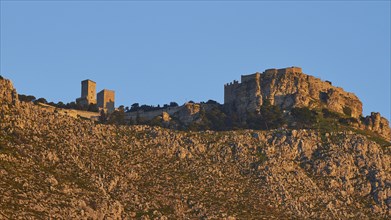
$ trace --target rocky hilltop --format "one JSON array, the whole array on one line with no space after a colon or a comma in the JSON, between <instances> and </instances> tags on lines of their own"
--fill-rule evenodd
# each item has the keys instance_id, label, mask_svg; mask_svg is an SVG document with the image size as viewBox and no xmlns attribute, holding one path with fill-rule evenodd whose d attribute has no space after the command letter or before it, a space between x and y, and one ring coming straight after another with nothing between
<instances>
[{"instance_id":1,"label":"rocky hilltop","mask_svg":"<svg viewBox=\"0 0 391 220\"><path fill-rule=\"evenodd\" d=\"M265 101L266 100L283 110L289 111L294 108L301 107L312 109L325 109L357 120L353 126L361 129L365 129L373 131L379 134L384 138L391 141L391 132L388 120L383 117L378 113L373 112L371 115L364 118L362 114L362 103L356 95L345 91L341 88L333 86L330 81L323 81L320 79L303 73L302 69L298 67L291 67L280 69L270 69L266 70L262 73L257 73L250 75L242 75L240 84L237 80L224 86L224 105L228 108L230 112L236 112L242 120L246 120L249 112L258 112Z\"/></svg>"},{"instance_id":2,"label":"rocky hilltop","mask_svg":"<svg viewBox=\"0 0 391 220\"><path fill-rule=\"evenodd\" d=\"M283 109L290 109L294 107L299 107L320 108L324 107L336 112L349 114L349 116L357 118L362 114L362 102L352 93L346 92L341 88L332 86L331 82L321 80L317 78L303 73L301 68L297 67L280 69L269 69L262 73L257 73L250 75L244 75L241 79L241 83L235 82L225 86L225 104L230 105L243 115L245 113L250 110L258 110L266 98L270 101L272 105L276 105Z\"/></svg>"},{"instance_id":3,"label":"rocky hilltop","mask_svg":"<svg viewBox=\"0 0 391 220\"><path fill-rule=\"evenodd\" d=\"M185 132L147 126L124 126L104 125L88 120L77 119L55 112L51 112L31 103L18 103L16 92L8 80L0 79L0 219L213 219L344 219L348 218L367 219L391 218L391 155L389 146L382 146L362 135L351 132L324 133L311 130L288 130L284 129L265 131L246 130L219 132Z\"/></svg>"}]
</instances>

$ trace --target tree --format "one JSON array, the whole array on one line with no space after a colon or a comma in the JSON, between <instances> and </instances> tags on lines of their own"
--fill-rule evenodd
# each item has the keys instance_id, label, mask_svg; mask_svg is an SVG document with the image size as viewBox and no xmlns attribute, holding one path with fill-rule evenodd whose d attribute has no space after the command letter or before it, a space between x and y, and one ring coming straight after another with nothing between
<instances>
[{"instance_id":1,"label":"tree","mask_svg":"<svg viewBox=\"0 0 391 220\"><path fill-rule=\"evenodd\" d=\"M208 104L220 104L216 101L214 100L209 100L205 103Z\"/></svg>"},{"instance_id":2,"label":"tree","mask_svg":"<svg viewBox=\"0 0 391 220\"><path fill-rule=\"evenodd\" d=\"M210 123L209 125L210 129L219 131L224 130L225 130L229 127L227 125L228 119L227 115L222 111L222 107L220 106L213 106L212 108L205 112L205 116Z\"/></svg>"},{"instance_id":3,"label":"tree","mask_svg":"<svg viewBox=\"0 0 391 220\"><path fill-rule=\"evenodd\" d=\"M33 102L36 104L39 102L40 103L47 104L47 100L46 99L41 97L41 98L38 99Z\"/></svg>"},{"instance_id":4,"label":"tree","mask_svg":"<svg viewBox=\"0 0 391 220\"><path fill-rule=\"evenodd\" d=\"M99 121L102 123L106 123L107 121L107 116L104 110L102 109L100 112Z\"/></svg>"},{"instance_id":5,"label":"tree","mask_svg":"<svg viewBox=\"0 0 391 220\"><path fill-rule=\"evenodd\" d=\"M272 105L271 105L270 101L266 99L260 109L261 128L266 129L274 129L282 126L285 122L283 118L283 114L281 110L278 106Z\"/></svg>"},{"instance_id":6,"label":"tree","mask_svg":"<svg viewBox=\"0 0 391 220\"><path fill-rule=\"evenodd\" d=\"M119 108L112 113L111 114L108 119L108 122L109 124L124 125L126 124L125 117L124 109L122 105L122 108Z\"/></svg>"},{"instance_id":7,"label":"tree","mask_svg":"<svg viewBox=\"0 0 391 220\"><path fill-rule=\"evenodd\" d=\"M247 124L249 128L266 130L278 128L282 126L285 122L282 111L281 110L278 106L272 105L268 99L264 100L263 104L260 108L259 113L258 112L250 113L247 114Z\"/></svg>"},{"instance_id":8,"label":"tree","mask_svg":"<svg viewBox=\"0 0 391 220\"><path fill-rule=\"evenodd\" d=\"M66 106L63 102L59 101L56 105L56 107L61 108L65 108Z\"/></svg>"},{"instance_id":9,"label":"tree","mask_svg":"<svg viewBox=\"0 0 391 220\"><path fill-rule=\"evenodd\" d=\"M178 107L179 105L175 102L170 102L170 105L168 106L173 107Z\"/></svg>"},{"instance_id":10,"label":"tree","mask_svg":"<svg viewBox=\"0 0 391 220\"><path fill-rule=\"evenodd\" d=\"M20 101L25 102L32 102L36 100L36 97L35 97L31 95L29 95L19 94L18 97Z\"/></svg>"},{"instance_id":11,"label":"tree","mask_svg":"<svg viewBox=\"0 0 391 220\"><path fill-rule=\"evenodd\" d=\"M349 107L345 106L344 108L343 106L343 111L345 115L350 117L352 114L352 109Z\"/></svg>"},{"instance_id":12,"label":"tree","mask_svg":"<svg viewBox=\"0 0 391 220\"><path fill-rule=\"evenodd\" d=\"M293 116L299 127L307 128L312 127L316 122L317 124L317 114L316 112L311 110L307 107L296 107L291 110L291 115Z\"/></svg>"},{"instance_id":13,"label":"tree","mask_svg":"<svg viewBox=\"0 0 391 220\"><path fill-rule=\"evenodd\" d=\"M94 104L90 103L87 110L93 112L99 112L99 108L98 108L97 104Z\"/></svg>"},{"instance_id":14,"label":"tree","mask_svg":"<svg viewBox=\"0 0 391 220\"><path fill-rule=\"evenodd\" d=\"M137 111L139 108L139 103L135 103L131 105L131 107L130 111Z\"/></svg>"}]
</instances>

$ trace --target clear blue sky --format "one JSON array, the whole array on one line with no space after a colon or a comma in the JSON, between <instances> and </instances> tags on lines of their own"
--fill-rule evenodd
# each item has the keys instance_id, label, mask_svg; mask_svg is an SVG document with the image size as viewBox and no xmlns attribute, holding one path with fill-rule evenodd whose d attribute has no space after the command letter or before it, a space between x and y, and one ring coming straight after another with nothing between
<instances>
[{"instance_id":1,"label":"clear blue sky","mask_svg":"<svg viewBox=\"0 0 391 220\"><path fill-rule=\"evenodd\" d=\"M296 1L291 2L251 1L188 1L184 2L172 1L55 1L1 1L1 75L12 79L19 93L30 94L56 102L60 101L69 102L80 96L80 81L88 78L96 81L98 91L104 88L116 90L116 105L128 106L134 103L158 105L175 101L180 104L190 100L198 102L212 99L223 103L223 84L240 79L240 75L249 74L269 68L280 68L300 65L305 73L316 76L357 95L363 102L365 115L376 110L390 120L390 59L390 1L384 1Z\"/></svg>"}]
</instances>

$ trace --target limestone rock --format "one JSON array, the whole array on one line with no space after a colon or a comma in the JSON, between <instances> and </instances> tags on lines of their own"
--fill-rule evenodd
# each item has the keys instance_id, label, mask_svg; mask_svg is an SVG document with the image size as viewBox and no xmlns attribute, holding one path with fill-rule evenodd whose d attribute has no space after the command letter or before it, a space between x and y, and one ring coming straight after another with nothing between
<instances>
[{"instance_id":1,"label":"limestone rock","mask_svg":"<svg viewBox=\"0 0 391 220\"><path fill-rule=\"evenodd\" d=\"M16 91L16 88L15 90L12 83L10 80L1 78L0 81L0 105L7 104L18 105L19 101L18 99L18 95Z\"/></svg>"},{"instance_id":2,"label":"limestone rock","mask_svg":"<svg viewBox=\"0 0 391 220\"><path fill-rule=\"evenodd\" d=\"M78 119L48 111L37 105L22 102L17 105L12 86L0 80L1 107L0 114L0 219L33 219L37 217L47 219L239 219L390 219L391 173L391 158L389 146L381 146L362 135L351 132L330 132L326 134L315 130L280 130L261 131L243 130L219 132L208 131L200 132L186 132L147 126L120 126L96 124L92 121ZM183 114L195 118L200 109L192 103ZM374 114L370 123L373 129L380 129L383 122Z\"/></svg>"},{"instance_id":3,"label":"limestone rock","mask_svg":"<svg viewBox=\"0 0 391 220\"><path fill-rule=\"evenodd\" d=\"M179 119L182 123L187 124L191 123L192 122L196 119L201 108L201 105L197 103L186 103L179 111L174 114L179 118Z\"/></svg>"},{"instance_id":4,"label":"limestone rock","mask_svg":"<svg viewBox=\"0 0 391 220\"><path fill-rule=\"evenodd\" d=\"M162 120L165 122L169 122L171 119L170 115L166 112L163 112L162 115Z\"/></svg>"},{"instance_id":5,"label":"limestone rock","mask_svg":"<svg viewBox=\"0 0 391 220\"><path fill-rule=\"evenodd\" d=\"M364 120L364 125L366 129L373 131L379 134L383 137L387 139L387 140L391 140L391 131L389 123L387 119L383 117L381 117L380 113L374 112L372 112L370 116L367 116Z\"/></svg>"},{"instance_id":6,"label":"limestone rock","mask_svg":"<svg viewBox=\"0 0 391 220\"><path fill-rule=\"evenodd\" d=\"M228 108L235 109L241 117L245 117L245 113L258 110L262 104L264 99L269 99L271 104L280 106L283 109L290 109L294 107L325 108L344 114L348 114L352 117L357 118L362 114L362 102L352 93L346 92L341 88L332 86L330 82L325 82L312 76L303 74L301 68L295 67L282 69L271 69L267 70L263 73L257 73L250 75L241 76L241 83L237 82L225 85L224 103Z\"/></svg>"}]
</instances>

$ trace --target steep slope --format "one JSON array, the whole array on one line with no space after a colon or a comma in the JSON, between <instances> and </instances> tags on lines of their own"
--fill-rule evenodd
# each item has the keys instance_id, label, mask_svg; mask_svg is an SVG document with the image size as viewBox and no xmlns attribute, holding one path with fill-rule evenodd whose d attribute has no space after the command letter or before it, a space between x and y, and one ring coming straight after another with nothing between
<instances>
[{"instance_id":1,"label":"steep slope","mask_svg":"<svg viewBox=\"0 0 391 220\"><path fill-rule=\"evenodd\" d=\"M368 140L363 136L349 132L337 133L322 133L306 130L277 130L264 132L247 130L224 132L182 132L147 126L113 126L96 124L92 121L77 119L46 111L30 103L18 103L16 93L9 81L0 79L0 212L0 218L75 219L114 219L145 218L170 219L185 218L232 219L315 218L320 219L353 218L365 219L374 218L389 218L391 214L391 163L390 150Z\"/></svg>"}]
</instances>

